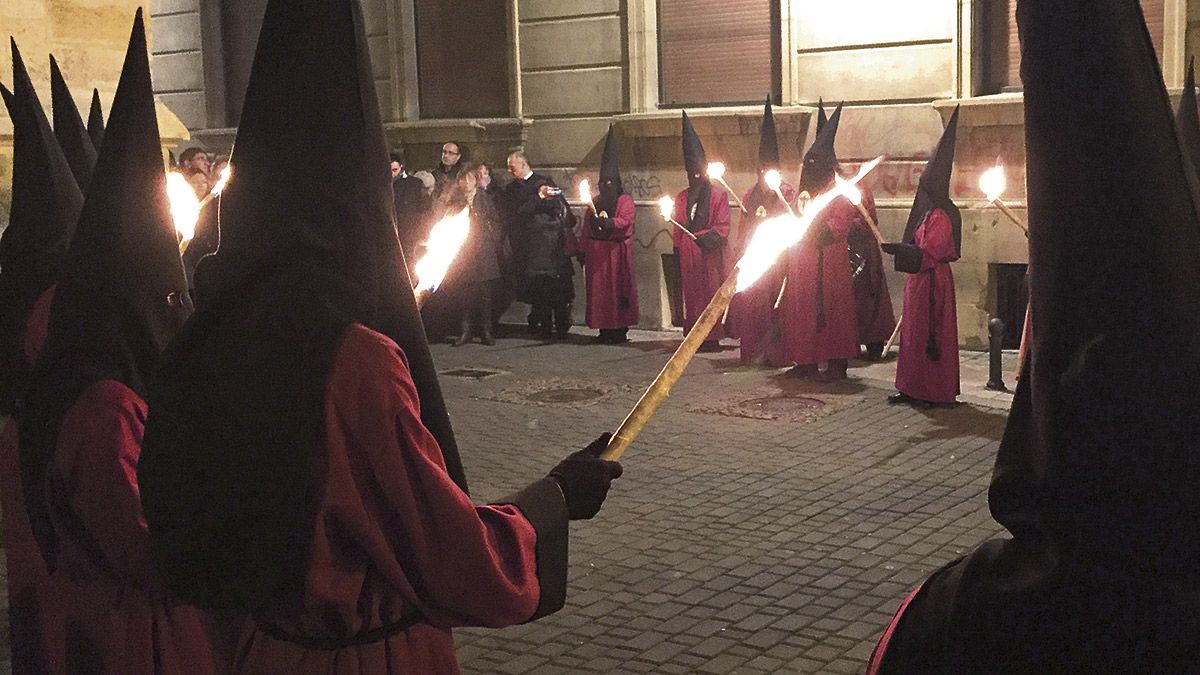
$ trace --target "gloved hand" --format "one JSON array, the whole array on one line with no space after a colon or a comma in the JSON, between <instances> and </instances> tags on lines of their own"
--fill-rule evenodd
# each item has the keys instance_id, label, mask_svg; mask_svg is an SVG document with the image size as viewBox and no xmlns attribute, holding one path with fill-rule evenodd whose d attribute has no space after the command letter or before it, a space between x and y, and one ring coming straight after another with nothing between
<instances>
[{"instance_id":1,"label":"gloved hand","mask_svg":"<svg viewBox=\"0 0 1200 675\"><path fill-rule=\"evenodd\" d=\"M710 231L698 236L695 243L705 252L720 249L724 242L723 238L718 233Z\"/></svg>"},{"instance_id":2,"label":"gloved hand","mask_svg":"<svg viewBox=\"0 0 1200 675\"><path fill-rule=\"evenodd\" d=\"M606 497L612 481L622 476L623 468L619 462L602 460L600 456L607 447L611 434L606 433L594 441L586 448L571 454L554 468L548 475L557 481L564 494L570 520L589 520L598 513Z\"/></svg>"}]
</instances>

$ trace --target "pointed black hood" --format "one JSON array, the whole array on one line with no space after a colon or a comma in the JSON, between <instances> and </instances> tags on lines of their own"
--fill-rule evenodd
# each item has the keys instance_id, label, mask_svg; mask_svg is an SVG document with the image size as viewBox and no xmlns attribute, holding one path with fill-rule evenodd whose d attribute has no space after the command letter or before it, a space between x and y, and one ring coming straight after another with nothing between
<instances>
[{"instance_id":1,"label":"pointed black hood","mask_svg":"<svg viewBox=\"0 0 1200 675\"><path fill-rule=\"evenodd\" d=\"M54 131L82 191L86 191L97 161L97 153L91 138L55 58L51 54L50 58Z\"/></svg>"},{"instance_id":2,"label":"pointed black hood","mask_svg":"<svg viewBox=\"0 0 1200 675\"><path fill-rule=\"evenodd\" d=\"M818 105L816 128L818 135L828 121L828 116L824 107L823 98L819 98Z\"/></svg>"},{"instance_id":3,"label":"pointed black hood","mask_svg":"<svg viewBox=\"0 0 1200 675\"><path fill-rule=\"evenodd\" d=\"M28 315L39 296L53 285L58 276L82 206L83 198L30 80L15 40L11 45L14 71L14 90L3 96L13 123L12 199L9 222L0 239L0 414L11 414L29 371L22 345Z\"/></svg>"},{"instance_id":4,"label":"pointed black hood","mask_svg":"<svg viewBox=\"0 0 1200 675\"><path fill-rule=\"evenodd\" d=\"M152 396L139 478L157 564L175 594L204 606L246 609L299 599L312 528L305 499L313 477L310 460L323 452L326 386L345 329L358 322L391 338L403 349L420 397L422 421L440 445L451 477L465 490L465 477L396 234L386 144L371 71L360 3L356 0L270 0L266 9L231 162L235 175L220 204L220 248L198 265L195 278L197 312L169 352L168 379ZM281 174L277 159L302 146L323 159L305 171ZM323 103L311 110L292 105L298 97Z\"/></svg>"},{"instance_id":5,"label":"pointed black hood","mask_svg":"<svg viewBox=\"0 0 1200 675\"><path fill-rule=\"evenodd\" d=\"M1185 151L1191 160L1194 169L1200 172L1200 111L1198 107L1195 77L1195 61L1194 56L1189 63L1186 79L1176 118L1182 143Z\"/></svg>"},{"instance_id":6,"label":"pointed black hood","mask_svg":"<svg viewBox=\"0 0 1200 675\"><path fill-rule=\"evenodd\" d=\"M912 244L917 230L929 212L934 209L942 209L950 219L953 227L953 235L957 250L961 253L962 231L962 218L960 210L954 203L950 194L952 173L954 164L959 108L956 108L949 121L919 180L917 191L904 233L902 242Z\"/></svg>"},{"instance_id":7,"label":"pointed black hood","mask_svg":"<svg viewBox=\"0 0 1200 675\"><path fill-rule=\"evenodd\" d=\"M31 525L45 556L53 564L57 544L44 504L45 471L56 446L58 423L82 392L97 381L116 380L145 398L148 380L160 369L162 351L190 314L190 303L168 200L142 14L138 10L113 107L108 140L88 193L51 308L48 336L31 381L25 416L21 421L21 468Z\"/></svg>"},{"instance_id":8,"label":"pointed black hood","mask_svg":"<svg viewBox=\"0 0 1200 675\"><path fill-rule=\"evenodd\" d=\"M805 156L798 190L805 191L814 196L828 184L833 178L838 166L838 161L835 150L835 141L844 104L839 103L826 124L821 126L811 146Z\"/></svg>"},{"instance_id":9,"label":"pointed black hood","mask_svg":"<svg viewBox=\"0 0 1200 675\"><path fill-rule=\"evenodd\" d=\"M16 105L13 93L2 83L0 83L0 95L6 108L9 112L10 118L13 114L13 110Z\"/></svg>"},{"instance_id":10,"label":"pointed black hood","mask_svg":"<svg viewBox=\"0 0 1200 675\"><path fill-rule=\"evenodd\" d=\"M696 132L688 115L685 110L682 114L682 150L685 169L690 177L697 175L705 176L708 163L702 141Z\"/></svg>"},{"instance_id":11,"label":"pointed black hood","mask_svg":"<svg viewBox=\"0 0 1200 675\"><path fill-rule=\"evenodd\" d=\"M98 152L102 144L105 128L102 106L98 90L93 88L91 103L87 125L87 131L92 141L94 147Z\"/></svg>"},{"instance_id":12,"label":"pointed black hood","mask_svg":"<svg viewBox=\"0 0 1200 675\"><path fill-rule=\"evenodd\" d=\"M765 103L762 123L760 129L760 141L758 154L759 172L780 168L780 154L777 137L775 121L770 97L768 96Z\"/></svg>"},{"instance_id":13,"label":"pointed black hood","mask_svg":"<svg viewBox=\"0 0 1200 675\"><path fill-rule=\"evenodd\" d=\"M619 149L614 125L610 125L603 150L601 161L599 177L599 197L596 201L597 209L612 215L616 213L616 203L623 191L623 185L619 168Z\"/></svg>"}]
</instances>

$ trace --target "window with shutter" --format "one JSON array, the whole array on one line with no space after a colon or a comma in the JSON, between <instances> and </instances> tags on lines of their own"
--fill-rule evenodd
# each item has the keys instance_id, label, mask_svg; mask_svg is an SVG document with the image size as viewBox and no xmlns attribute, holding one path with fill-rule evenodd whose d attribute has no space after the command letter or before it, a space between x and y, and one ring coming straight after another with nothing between
<instances>
[{"instance_id":1,"label":"window with shutter","mask_svg":"<svg viewBox=\"0 0 1200 675\"><path fill-rule=\"evenodd\" d=\"M1020 69L1020 47L1015 15L1017 0L986 0L980 4L982 10L978 27L982 37L979 57L983 58L979 95L1021 90ZM1164 0L1141 0L1147 26L1156 51L1161 59L1163 47L1165 13Z\"/></svg>"},{"instance_id":2,"label":"window with shutter","mask_svg":"<svg viewBox=\"0 0 1200 675\"><path fill-rule=\"evenodd\" d=\"M778 99L781 79L780 37L780 0L658 0L659 33L660 101L664 106L716 105L761 102L768 91Z\"/></svg>"},{"instance_id":3,"label":"window with shutter","mask_svg":"<svg viewBox=\"0 0 1200 675\"><path fill-rule=\"evenodd\" d=\"M415 0L416 33L420 108L422 118L507 117L510 113L509 84L509 64L506 56L508 21L505 2L469 0Z\"/></svg>"}]
</instances>

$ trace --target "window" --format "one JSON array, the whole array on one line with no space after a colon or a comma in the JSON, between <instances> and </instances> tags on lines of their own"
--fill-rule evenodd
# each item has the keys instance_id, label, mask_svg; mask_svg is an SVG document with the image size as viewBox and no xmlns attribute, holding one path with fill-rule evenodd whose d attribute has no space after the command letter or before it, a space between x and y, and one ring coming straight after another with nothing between
<instances>
[{"instance_id":1,"label":"window","mask_svg":"<svg viewBox=\"0 0 1200 675\"><path fill-rule=\"evenodd\" d=\"M509 82L507 3L495 1L481 2L477 0L415 0L420 111L423 118L505 117L510 114Z\"/></svg>"},{"instance_id":2,"label":"window","mask_svg":"<svg viewBox=\"0 0 1200 675\"><path fill-rule=\"evenodd\" d=\"M983 61L979 73L979 95L1010 91L1021 90L1020 69L1020 47L1015 15L1017 0L984 0L980 5L982 11L977 25L982 38L980 55ZM1163 46L1165 13L1164 0L1140 0L1155 49L1161 59Z\"/></svg>"},{"instance_id":3,"label":"window","mask_svg":"<svg viewBox=\"0 0 1200 675\"><path fill-rule=\"evenodd\" d=\"M659 33L660 101L663 106L712 105L761 102L767 93L779 98L781 77L781 54L780 0L658 0Z\"/></svg>"}]
</instances>

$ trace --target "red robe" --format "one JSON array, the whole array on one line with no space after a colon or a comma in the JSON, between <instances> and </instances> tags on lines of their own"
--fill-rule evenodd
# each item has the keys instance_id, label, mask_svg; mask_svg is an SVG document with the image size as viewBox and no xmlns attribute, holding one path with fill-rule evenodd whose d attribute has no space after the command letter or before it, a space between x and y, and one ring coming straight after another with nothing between
<instances>
[{"instance_id":1,"label":"red robe","mask_svg":"<svg viewBox=\"0 0 1200 675\"><path fill-rule=\"evenodd\" d=\"M923 252L920 272L909 276L905 284L904 313L896 378L896 390L921 401L947 403L954 402L960 392L957 326L954 284L950 263L958 259L959 255L954 241L951 221L943 210L933 209L915 232L914 242ZM938 361L931 360L927 354L931 328L940 353Z\"/></svg>"},{"instance_id":2,"label":"red robe","mask_svg":"<svg viewBox=\"0 0 1200 675\"><path fill-rule=\"evenodd\" d=\"M47 480L47 497L60 546L53 578L63 592L66 617L66 672L114 675L206 675L221 672L211 639L208 618L196 608L171 602L158 582L152 566L148 530L141 511L137 472L147 408L145 403L123 383L105 379L88 387L62 418L56 449Z\"/></svg>"},{"instance_id":3,"label":"red robe","mask_svg":"<svg viewBox=\"0 0 1200 675\"><path fill-rule=\"evenodd\" d=\"M392 624L417 611L424 619L412 628L373 643L319 651L272 637L252 622L239 645L234 672L247 674L328 675L438 674L459 672L451 630L455 626L510 626L532 618L542 593L554 594L565 587L565 564L558 570L540 566L535 551L539 534L516 506L478 506L449 479L438 444L420 421L417 393L403 354L392 340L358 324L347 330L330 373L325 408L326 452L313 464L319 480L302 610L257 617L270 623L273 633L304 638L343 638ZM564 503L561 538L554 537L565 561L566 551Z\"/></svg>"},{"instance_id":4,"label":"red robe","mask_svg":"<svg viewBox=\"0 0 1200 675\"><path fill-rule=\"evenodd\" d=\"M3 530L7 574L10 642L13 672L18 675L61 671L63 661L62 612L59 594L55 590L38 545L33 536L25 504L19 466L17 421L0 417L0 526ZM35 360L45 341L53 289L49 289L37 300L27 320L24 338L25 356L31 364Z\"/></svg>"},{"instance_id":5,"label":"red robe","mask_svg":"<svg viewBox=\"0 0 1200 675\"><path fill-rule=\"evenodd\" d=\"M800 365L814 365L827 360L856 358L859 347L855 301L847 251L847 234L860 215L856 207L843 197L838 197L818 218L802 241L787 252L788 276L780 310L785 352L788 359ZM821 225L827 226L833 241L821 248L819 238Z\"/></svg>"},{"instance_id":6,"label":"red robe","mask_svg":"<svg viewBox=\"0 0 1200 675\"><path fill-rule=\"evenodd\" d=\"M585 269L587 292L586 320L589 327L595 329L621 329L636 325L640 319L633 251L633 238L636 209L633 198L623 193L617 200L615 213L611 215L613 229L607 239L593 239L591 226L595 216L590 208L586 210L578 243L585 257Z\"/></svg>"},{"instance_id":7,"label":"red robe","mask_svg":"<svg viewBox=\"0 0 1200 675\"><path fill-rule=\"evenodd\" d=\"M728 242L730 227L729 197L727 191L719 185L713 185L711 189L708 226L693 232L697 237L713 230L723 238L725 244L720 248L706 252L699 247L693 238L672 224L673 244L679 255L684 312L684 334L690 331L728 276L735 261L731 260ZM676 222L686 225L688 191L684 190L677 195L673 217ZM715 341L725 337L724 327L718 322L708 336L706 340Z\"/></svg>"},{"instance_id":8,"label":"red robe","mask_svg":"<svg viewBox=\"0 0 1200 675\"><path fill-rule=\"evenodd\" d=\"M740 339L740 359L742 363L751 363L762 354L767 365L781 365L786 361L775 309L786 272L786 263L782 258L752 286L736 295L731 303L725 328L731 336ZM749 212L741 214L741 221L735 246L736 256L740 258L758 225L765 219L787 213L787 206L773 193L756 195L757 185L746 191L743 201ZM795 201L795 190L785 183L780 189L788 203Z\"/></svg>"},{"instance_id":9,"label":"red robe","mask_svg":"<svg viewBox=\"0 0 1200 675\"><path fill-rule=\"evenodd\" d=\"M885 343L891 338L896 326L895 317L886 278L882 253L879 247L879 242L860 213L851 235L865 244L859 247L866 263L860 275L853 279L859 340L860 344ZM858 185L863 194L862 204L877 224L878 218L873 195L865 183Z\"/></svg>"}]
</instances>

